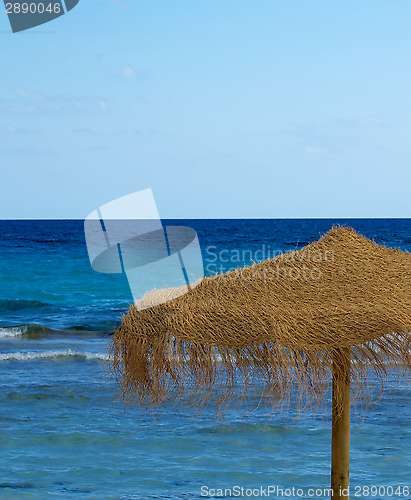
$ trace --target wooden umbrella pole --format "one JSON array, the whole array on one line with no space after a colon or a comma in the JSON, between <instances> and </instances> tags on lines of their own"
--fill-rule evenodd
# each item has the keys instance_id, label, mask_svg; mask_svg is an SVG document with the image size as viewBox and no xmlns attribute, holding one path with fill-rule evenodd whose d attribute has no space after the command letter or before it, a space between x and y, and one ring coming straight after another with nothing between
<instances>
[{"instance_id":1,"label":"wooden umbrella pole","mask_svg":"<svg viewBox=\"0 0 411 500\"><path fill-rule=\"evenodd\" d=\"M331 462L331 483L332 495L333 500L349 500L349 464L350 442L350 375L351 361L350 350L346 352L342 351L334 352L333 367L332 406L332 439Z\"/></svg>"}]
</instances>

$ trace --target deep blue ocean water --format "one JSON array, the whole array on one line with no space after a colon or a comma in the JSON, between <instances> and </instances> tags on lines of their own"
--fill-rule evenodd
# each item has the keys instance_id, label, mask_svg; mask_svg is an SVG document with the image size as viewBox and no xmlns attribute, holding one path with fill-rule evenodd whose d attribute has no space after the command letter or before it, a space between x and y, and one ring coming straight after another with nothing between
<instances>
[{"instance_id":1,"label":"deep blue ocean water","mask_svg":"<svg viewBox=\"0 0 411 500\"><path fill-rule=\"evenodd\" d=\"M178 407L167 407L155 418L115 404L115 387L112 379L106 376L107 348L113 331L133 299L125 275L98 274L90 267L83 230L83 220L0 221L0 499L28 499L81 498L113 500L167 498L177 499L206 498L205 493L219 494L218 489L231 489L232 497L243 487L243 496L255 496L251 489L272 487L281 489L269 495L272 499L286 496L286 488L300 488L305 498L324 498L319 491L309 494L309 489L329 488L331 424L327 401L322 413L306 414L296 420L293 406L284 414L272 416L264 407L246 415L240 406L234 406L227 414L227 424L216 421L212 410L194 418ZM299 248L317 239L334 224L347 224L378 243L411 251L411 219L345 220L167 220L163 224L186 225L196 229L202 250L206 274L221 272L273 256L277 253ZM366 414L353 415L351 446L351 497L367 497L367 488L376 487L368 496L375 498L411 498L406 487L411 488L411 394L406 386L390 386L380 401L368 408Z\"/></svg>"}]
</instances>

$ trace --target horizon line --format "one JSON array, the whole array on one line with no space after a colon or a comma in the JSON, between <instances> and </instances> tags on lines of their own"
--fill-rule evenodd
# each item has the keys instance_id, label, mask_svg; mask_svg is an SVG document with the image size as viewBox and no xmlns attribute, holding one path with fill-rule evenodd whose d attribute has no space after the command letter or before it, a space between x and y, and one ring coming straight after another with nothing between
<instances>
[{"instance_id":1,"label":"horizon line","mask_svg":"<svg viewBox=\"0 0 411 500\"><path fill-rule=\"evenodd\" d=\"M163 217L158 220L325 220L346 219L355 220L353 219L366 220L404 220L411 219L411 217L358 217L360 216L352 217L343 217L339 216L337 217L217 217L204 217L200 218L178 217ZM31 217L29 218L0 218L0 221L19 220L34 220L43 221L52 220L85 220L88 218L57 218L59 217L51 218L35 218ZM156 220L158 219L143 218L139 219L131 218L116 219L114 218L106 218L110 220Z\"/></svg>"}]
</instances>

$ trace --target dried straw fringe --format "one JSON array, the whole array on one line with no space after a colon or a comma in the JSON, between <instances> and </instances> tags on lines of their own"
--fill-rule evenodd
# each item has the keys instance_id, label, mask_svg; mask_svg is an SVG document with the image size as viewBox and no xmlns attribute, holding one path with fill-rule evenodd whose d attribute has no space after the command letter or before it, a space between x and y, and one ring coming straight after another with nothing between
<instances>
[{"instance_id":1,"label":"dried straw fringe","mask_svg":"<svg viewBox=\"0 0 411 500\"><path fill-rule=\"evenodd\" d=\"M112 340L113 369L123 402L127 404L137 404L149 409L183 396L187 405L200 410L213 399L219 412L224 412L233 396L239 394L246 398L252 388L261 390L261 402L274 407L288 402L291 396L303 404L321 404L330 386L332 372L337 377L342 376L341 366L351 361L351 381L355 388L354 399L369 398L376 381L383 383L389 376L408 377L411 372L411 265L410 254L380 246L357 234L353 229L333 227L324 237L297 252L289 253L286 262L283 256L204 280L190 293L149 309L141 310L132 305ZM321 270L319 279L290 279L286 272L274 273L280 265L289 270L317 269ZM317 253L333 252L333 258L313 262L312 256Z\"/></svg>"}]
</instances>

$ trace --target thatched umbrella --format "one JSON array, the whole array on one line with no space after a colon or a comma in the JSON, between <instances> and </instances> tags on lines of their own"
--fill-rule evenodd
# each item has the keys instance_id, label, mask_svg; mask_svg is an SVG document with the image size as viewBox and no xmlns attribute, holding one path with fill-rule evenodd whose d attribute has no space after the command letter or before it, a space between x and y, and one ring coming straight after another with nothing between
<instances>
[{"instance_id":1,"label":"thatched umbrella","mask_svg":"<svg viewBox=\"0 0 411 500\"><path fill-rule=\"evenodd\" d=\"M114 371L122 399L127 403L136 403L146 407L153 407L190 391L190 404L206 405L213 398L222 412L239 386L243 395L252 384L263 382L262 399L274 405L290 397L293 388L297 388L301 397L312 396L314 403L320 403L332 381L332 448L331 483L335 499L348 498L350 414L350 380L356 384L355 398L370 394L373 379L384 383L393 367L401 368L395 372L399 376L411 373L411 253L378 245L360 235L351 228L333 227L326 235L298 251L287 253L254 265L205 279L188 294L147 309L132 306L114 335L111 346Z\"/></svg>"}]
</instances>

